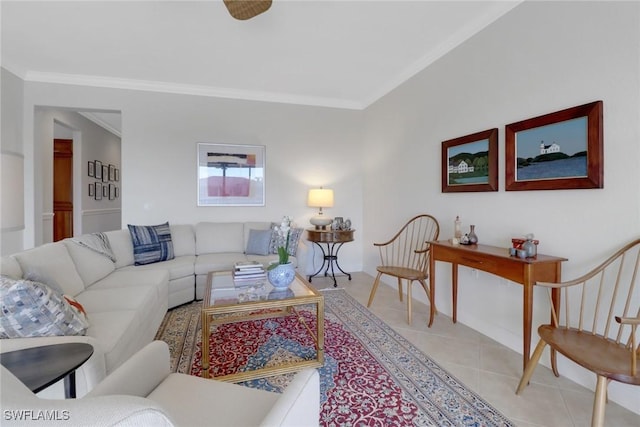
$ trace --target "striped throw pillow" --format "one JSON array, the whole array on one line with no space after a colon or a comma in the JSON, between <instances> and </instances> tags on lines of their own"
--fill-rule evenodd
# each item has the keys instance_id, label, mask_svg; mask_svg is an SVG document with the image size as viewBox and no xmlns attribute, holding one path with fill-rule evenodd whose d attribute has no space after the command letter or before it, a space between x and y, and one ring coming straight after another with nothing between
<instances>
[{"instance_id":1,"label":"striped throw pillow","mask_svg":"<svg viewBox=\"0 0 640 427\"><path fill-rule=\"evenodd\" d=\"M164 224L150 226L128 225L132 240L134 252L134 259L135 265L142 265L169 260L174 258L174 253L169 223L165 222Z\"/></svg>"}]
</instances>

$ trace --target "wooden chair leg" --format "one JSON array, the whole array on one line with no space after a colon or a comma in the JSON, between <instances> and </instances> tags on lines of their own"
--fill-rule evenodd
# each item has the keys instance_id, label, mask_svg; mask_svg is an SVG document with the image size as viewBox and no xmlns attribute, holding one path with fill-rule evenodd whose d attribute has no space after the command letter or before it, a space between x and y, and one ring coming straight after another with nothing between
<instances>
[{"instance_id":1,"label":"wooden chair leg","mask_svg":"<svg viewBox=\"0 0 640 427\"><path fill-rule=\"evenodd\" d=\"M412 325L412 291L413 281L409 280L408 279L407 288L407 317L408 325Z\"/></svg>"},{"instance_id":2,"label":"wooden chair leg","mask_svg":"<svg viewBox=\"0 0 640 427\"><path fill-rule=\"evenodd\" d=\"M536 347L532 356L526 366L519 384L517 388L516 393L517 394L521 393L524 388L528 383L537 365L547 343L543 340L541 338Z\"/></svg>"},{"instance_id":3,"label":"wooden chair leg","mask_svg":"<svg viewBox=\"0 0 640 427\"><path fill-rule=\"evenodd\" d=\"M370 295L367 305L367 307L370 307L372 303L379 284L382 273L379 272L374 281L374 282Z\"/></svg>"},{"instance_id":4,"label":"wooden chair leg","mask_svg":"<svg viewBox=\"0 0 640 427\"><path fill-rule=\"evenodd\" d=\"M598 376L597 379L594 402L591 425L593 427L602 427L604 424L605 407L606 403L607 391L607 381L606 377Z\"/></svg>"},{"instance_id":5,"label":"wooden chair leg","mask_svg":"<svg viewBox=\"0 0 640 427\"><path fill-rule=\"evenodd\" d=\"M401 303L403 300L403 294L402 283L402 279L398 277L397 279L398 285L399 299Z\"/></svg>"},{"instance_id":6,"label":"wooden chair leg","mask_svg":"<svg viewBox=\"0 0 640 427\"><path fill-rule=\"evenodd\" d=\"M552 370L555 376L558 377L560 376L559 373L557 365L557 355L555 350L553 349L552 348L550 354L551 364Z\"/></svg>"}]
</instances>

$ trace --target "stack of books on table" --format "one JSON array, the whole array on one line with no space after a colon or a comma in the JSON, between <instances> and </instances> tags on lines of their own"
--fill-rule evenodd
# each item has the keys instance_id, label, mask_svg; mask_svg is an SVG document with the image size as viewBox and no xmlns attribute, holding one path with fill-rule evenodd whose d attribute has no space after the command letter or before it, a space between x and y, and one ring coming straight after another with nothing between
<instances>
[{"instance_id":1,"label":"stack of books on table","mask_svg":"<svg viewBox=\"0 0 640 427\"><path fill-rule=\"evenodd\" d=\"M233 274L233 278L235 286L246 286L254 284L257 282L263 281L267 278L266 272L262 264L256 261L244 261L235 263Z\"/></svg>"}]
</instances>

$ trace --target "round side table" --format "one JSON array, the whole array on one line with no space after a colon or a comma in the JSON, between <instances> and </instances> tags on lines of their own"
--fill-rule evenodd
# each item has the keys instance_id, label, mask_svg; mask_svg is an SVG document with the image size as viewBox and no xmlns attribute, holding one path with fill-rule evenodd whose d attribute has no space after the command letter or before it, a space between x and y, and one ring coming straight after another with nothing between
<instances>
[{"instance_id":1,"label":"round side table","mask_svg":"<svg viewBox=\"0 0 640 427\"><path fill-rule=\"evenodd\" d=\"M63 378L65 379L65 398L76 398L75 370L92 356L94 349L89 343L65 343L59 344L28 348L0 354L0 363L10 371L34 393L39 392Z\"/></svg>"},{"instance_id":2,"label":"round side table","mask_svg":"<svg viewBox=\"0 0 640 427\"><path fill-rule=\"evenodd\" d=\"M343 244L354 240L353 234L355 230L351 229L347 230L325 230L311 228L307 230L307 239L317 245L323 253L323 264L316 272L308 277L308 280L311 284L312 278L316 276L324 269L324 277L328 276L329 270L331 271L330 277L333 279L334 287L337 287L337 281L335 275L335 271L334 267L344 274L351 280L351 275L343 270L339 265L338 260L338 253ZM326 245L326 249L322 246L323 244Z\"/></svg>"}]
</instances>

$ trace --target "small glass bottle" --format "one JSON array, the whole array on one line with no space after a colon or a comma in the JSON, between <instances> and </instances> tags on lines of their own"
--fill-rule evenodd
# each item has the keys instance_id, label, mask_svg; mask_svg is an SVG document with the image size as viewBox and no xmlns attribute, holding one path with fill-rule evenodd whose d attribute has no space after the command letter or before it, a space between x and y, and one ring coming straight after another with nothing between
<instances>
[{"instance_id":1,"label":"small glass bottle","mask_svg":"<svg viewBox=\"0 0 640 427\"><path fill-rule=\"evenodd\" d=\"M533 240L534 236L533 234L528 234L524 237L527 239L522 245L522 249L525 250L527 258L531 258L536 256L537 254L537 247Z\"/></svg>"},{"instance_id":2,"label":"small glass bottle","mask_svg":"<svg viewBox=\"0 0 640 427\"><path fill-rule=\"evenodd\" d=\"M470 231L468 235L469 244L477 244L478 240L478 238L475 232L475 225L470 225Z\"/></svg>"},{"instance_id":3,"label":"small glass bottle","mask_svg":"<svg viewBox=\"0 0 640 427\"><path fill-rule=\"evenodd\" d=\"M459 240L462 236L461 227L461 222L458 215L456 218L454 222L454 237Z\"/></svg>"}]
</instances>

